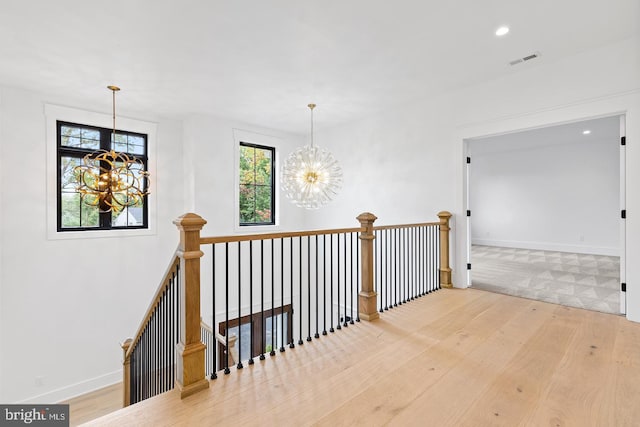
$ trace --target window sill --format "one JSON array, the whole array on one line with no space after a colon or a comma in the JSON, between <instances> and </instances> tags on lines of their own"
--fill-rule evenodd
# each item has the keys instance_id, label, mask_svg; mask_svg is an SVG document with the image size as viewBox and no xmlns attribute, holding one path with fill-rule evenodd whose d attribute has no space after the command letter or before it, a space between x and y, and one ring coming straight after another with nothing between
<instances>
[{"instance_id":1,"label":"window sill","mask_svg":"<svg viewBox=\"0 0 640 427\"><path fill-rule=\"evenodd\" d=\"M48 233L48 240L68 240L81 239L104 238L116 238L140 236L152 236L156 234L154 229L148 228L149 229L109 230L94 230L72 231L54 231Z\"/></svg>"}]
</instances>

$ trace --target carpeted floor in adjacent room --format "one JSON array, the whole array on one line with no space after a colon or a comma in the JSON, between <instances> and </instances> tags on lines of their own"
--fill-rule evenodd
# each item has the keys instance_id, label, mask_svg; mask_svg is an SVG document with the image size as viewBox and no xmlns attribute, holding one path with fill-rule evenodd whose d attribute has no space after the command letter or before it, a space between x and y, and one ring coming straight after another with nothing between
<instances>
[{"instance_id":1,"label":"carpeted floor in adjacent room","mask_svg":"<svg viewBox=\"0 0 640 427\"><path fill-rule=\"evenodd\" d=\"M619 272L619 257L523 249L472 245L472 286L475 288L574 307L616 314L620 314L619 289L620 285Z\"/></svg>"}]
</instances>

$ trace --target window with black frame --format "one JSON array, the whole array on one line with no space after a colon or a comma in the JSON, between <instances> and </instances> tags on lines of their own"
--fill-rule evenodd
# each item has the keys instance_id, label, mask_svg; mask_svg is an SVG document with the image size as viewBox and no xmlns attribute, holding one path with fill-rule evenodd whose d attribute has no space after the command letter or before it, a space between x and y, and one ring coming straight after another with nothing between
<instances>
[{"instance_id":1,"label":"window with black frame","mask_svg":"<svg viewBox=\"0 0 640 427\"><path fill-rule=\"evenodd\" d=\"M92 205L83 201L83 195L78 191L78 187L81 173L78 167L84 164L84 156L91 155L99 150L114 151L141 160L145 172L148 166L147 149L147 134L116 130L114 139L112 129L57 121L57 231L68 231L130 229L148 228L148 205L146 196L130 206L115 206L108 210L98 205ZM105 163L101 167L111 167Z\"/></svg>"},{"instance_id":2,"label":"window with black frame","mask_svg":"<svg viewBox=\"0 0 640 427\"><path fill-rule=\"evenodd\" d=\"M242 142L240 142L239 171L239 224L243 226L264 225L275 225L275 148Z\"/></svg>"}]
</instances>

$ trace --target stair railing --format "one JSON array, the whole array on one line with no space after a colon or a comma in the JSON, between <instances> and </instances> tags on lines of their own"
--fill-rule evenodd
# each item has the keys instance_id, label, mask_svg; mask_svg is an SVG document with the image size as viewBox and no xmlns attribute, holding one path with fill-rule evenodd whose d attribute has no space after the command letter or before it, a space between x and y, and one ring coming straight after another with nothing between
<instances>
[{"instance_id":1,"label":"stair railing","mask_svg":"<svg viewBox=\"0 0 640 427\"><path fill-rule=\"evenodd\" d=\"M228 337L216 332L215 325L205 325L201 319L200 284L200 259L203 255L200 245L271 239L289 239L307 237L307 258L310 253L311 236L315 236L316 253L319 235L358 233L359 244L349 243L349 248L356 248L357 258L349 263L358 278L356 285L357 320L376 320L383 302L376 290L376 263L384 262L382 258L376 259L375 234L382 232L386 227L373 227L376 216L370 213L364 213L357 217L360 223L360 228L348 229L268 234L250 236L200 237L200 232L207 221L195 214L186 213L174 221L181 234L178 248L134 338L126 340L122 345L124 353L123 372L125 406L177 387L182 398L209 387L205 372L217 369L214 365L207 368L206 361L216 358L207 355L207 351L214 351L220 344L228 359L240 363L240 356L235 349L238 338L228 333ZM437 226L440 235L438 241L439 252L438 257L439 287L452 287L449 263L449 212L439 212L440 223L424 223L417 226ZM418 241L434 234L433 229L427 234L416 234ZM353 314L348 320L346 309L343 320L353 322ZM353 292L350 310L354 309ZM280 306L280 314L285 313ZM272 345L271 352L276 352ZM346 249L347 242L343 240Z\"/></svg>"}]
</instances>

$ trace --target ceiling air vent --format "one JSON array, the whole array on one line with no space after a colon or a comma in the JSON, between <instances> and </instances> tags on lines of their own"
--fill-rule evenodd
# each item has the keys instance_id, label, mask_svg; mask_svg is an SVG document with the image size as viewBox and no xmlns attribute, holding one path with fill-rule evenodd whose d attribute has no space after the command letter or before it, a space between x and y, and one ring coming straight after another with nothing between
<instances>
[{"instance_id":1,"label":"ceiling air vent","mask_svg":"<svg viewBox=\"0 0 640 427\"><path fill-rule=\"evenodd\" d=\"M521 63L532 60L539 57L540 56L540 52L535 52L533 53L528 55L521 58L519 58L509 62L510 65L513 66L518 64Z\"/></svg>"}]
</instances>

